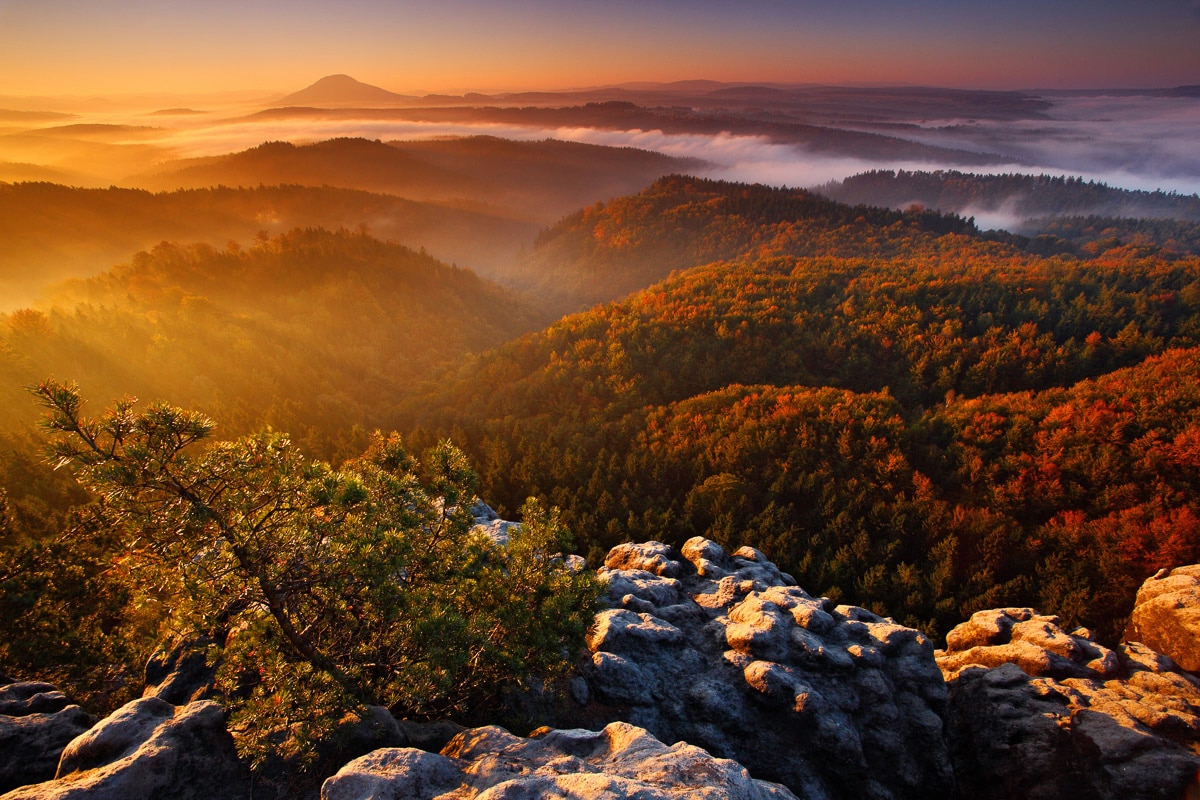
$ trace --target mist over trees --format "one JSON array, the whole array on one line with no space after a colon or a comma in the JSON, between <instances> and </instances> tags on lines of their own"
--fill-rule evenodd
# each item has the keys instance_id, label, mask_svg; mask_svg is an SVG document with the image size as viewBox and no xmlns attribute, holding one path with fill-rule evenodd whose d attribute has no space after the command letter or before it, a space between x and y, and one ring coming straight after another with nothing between
<instances>
[{"instance_id":1,"label":"mist over trees","mask_svg":"<svg viewBox=\"0 0 1200 800\"><path fill-rule=\"evenodd\" d=\"M1078 177L1020 174L980 175L948 170L931 172L876 170L818 187L814 190L832 199L851 204L866 204L903 209L917 206L965 216L976 216L982 227L1000 227L1027 237L1051 236L1090 251L1120 243L1159 247L1181 253L1200 255L1200 197L1172 192L1119 189Z\"/></svg>"}]
</instances>

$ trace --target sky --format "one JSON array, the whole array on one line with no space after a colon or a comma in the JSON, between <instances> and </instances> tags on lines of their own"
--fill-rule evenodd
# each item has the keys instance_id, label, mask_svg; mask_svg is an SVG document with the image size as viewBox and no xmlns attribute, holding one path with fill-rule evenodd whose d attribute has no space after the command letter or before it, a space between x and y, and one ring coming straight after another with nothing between
<instances>
[{"instance_id":1,"label":"sky","mask_svg":"<svg viewBox=\"0 0 1200 800\"><path fill-rule=\"evenodd\" d=\"M0 0L0 95L14 96L213 92L227 90L295 91L325 75L339 73L400 93L564 89L638 81L709 80L817 83L903 83L969 88L1142 88L1200 84L1200 0L990 0L986 2L943 0L621 0L340 0L336 3L311 0Z\"/></svg>"}]
</instances>

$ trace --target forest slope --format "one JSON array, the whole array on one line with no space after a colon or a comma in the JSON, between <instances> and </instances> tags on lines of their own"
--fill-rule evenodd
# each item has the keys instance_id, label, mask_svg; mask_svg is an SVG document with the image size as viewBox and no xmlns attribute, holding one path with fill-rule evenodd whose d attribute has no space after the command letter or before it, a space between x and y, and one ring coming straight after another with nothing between
<instances>
[{"instance_id":1,"label":"forest slope","mask_svg":"<svg viewBox=\"0 0 1200 800\"><path fill-rule=\"evenodd\" d=\"M739 184L676 175L662 178L640 193L580 209L539 234L534 251L518 265L514 278L517 285L537 295L554 310L567 313L621 297L666 278L671 272L716 261L783 255L832 255L883 256L896 254L916 240L926 241L947 233L973 233L972 225L961 219L932 212L904 213L877 208L852 208L806 191Z\"/></svg>"},{"instance_id":2,"label":"forest slope","mask_svg":"<svg viewBox=\"0 0 1200 800\"><path fill-rule=\"evenodd\" d=\"M163 241L202 242L220 248L232 240L248 246L262 233L272 236L298 227L357 228L365 224L375 236L436 254L442 260L468 266L485 275L504 272L520 250L529 246L537 231L534 224L479 211L465 210L357 190L289 185L248 188L215 187L155 193L127 188L83 189L47 183L0 184L0 297L4 298L3 310L31 303L46 285L70 277L88 277Z\"/></svg>"},{"instance_id":3,"label":"forest slope","mask_svg":"<svg viewBox=\"0 0 1200 800\"><path fill-rule=\"evenodd\" d=\"M0 381L6 418L11 424L34 417L34 410L19 388L51 376L78 381L91 397L110 398L129 393L200 409L221 420L231 435L266 423L288 429L323 454L354 426L387 427L389 406L433 370L545 324L546 318L499 286L399 245L384 243L359 232L299 229L248 248L163 244L100 276L59 287L55 305L44 311L25 309L0 317Z\"/></svg>"},{"instance_id":4,"label":"forest slope","mask_svg":"<svg viewBox=\"0 0 1200 800\"><path fill-rule=\"evenodd\" d=\"M1197 499L1184 476L1197 410L1194 348L1200 345L1200 261L1149 250L1116 247L1093 258L1038 256L966 233L936 231L948 218L912 214L870 229L865 211L841 207L848 226L783 239L811 255L772 254L769 245L781 240L770 222L725 226L733 252L759 251L759 255L687 269L625 301L577 314L471 361L406 409L426 440L451 430L480 464L488 496L512 510L531 491L564 508L578 536L598 551L622 540L660 539L678 544L692 535L760 546L811 590L874 606L937 633L980 607L1032 604L1115 634L1131 591L1162 560L1200 557L1188 532ZM709 252L712 227L676 225L677 204L656 211L640 195L641 216L625 220L629 242L654 242L660 229L680 231L676 252ZM597 208L595 224L578 228L593 232L611 221ZM1158 387L1132 401L1134 386ZM1095 423L1110 412L1121 422Z\"/></svg>"}]
</instances>

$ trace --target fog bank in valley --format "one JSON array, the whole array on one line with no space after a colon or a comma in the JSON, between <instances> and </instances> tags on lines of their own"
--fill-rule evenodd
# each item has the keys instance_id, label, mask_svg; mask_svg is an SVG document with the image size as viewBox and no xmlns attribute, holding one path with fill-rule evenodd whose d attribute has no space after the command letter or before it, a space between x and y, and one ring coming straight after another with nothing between
<instances>
[{"instance_id":1,"label":"fog bank in valley","mask_svg":"<svg viewBox=\"0 0 1200 800\"><path fill-rule=\"evenodd\" d=\"M871 169L928 170L953 167L979 173L1023 172L1081 176L1120 188L1200 193L1200 99L1139 96L1123 97L1052 97L1049 110L1039 119L928 119L913 123L895 122L872 126L861 123L846 126L935 146L996 157L992 167L919 160L884 160L856 157L850 144L845 156L808 152L801 146L773 141L769 136L602 129L591 127L535 127L489 122L439 122L373 118L369 110L360 118L260 118L232 114L79 116L69 129L49 123L0 134L0 174L0 181L36 174L32 165L67 176L63 180L84 185L130 185L131 176L173 159L213 156L244 150L268 141L315 142L344 136L390 141L485 135L517 140L558 139L612 146L633 147L710 162L710 177L787 186L814 186Z\"/></svg>"}]
</instances>

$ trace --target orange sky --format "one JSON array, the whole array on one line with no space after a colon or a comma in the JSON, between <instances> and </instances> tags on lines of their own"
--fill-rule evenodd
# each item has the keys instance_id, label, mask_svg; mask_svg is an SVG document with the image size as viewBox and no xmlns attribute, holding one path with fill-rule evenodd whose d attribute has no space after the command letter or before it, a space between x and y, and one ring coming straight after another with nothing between
<instances>
[{"instance_id":1,"label":"orange sky","mask_svg":"<svg viewBox=\"0 0 1200 800\"><path fill-rule=\"evenodd\" d=\"M212 0L203 4L173 0L123 2L60 0L0 0L0 96L237 90L293 91L328 73L345 73L394 91L492 91L596 85L629 81L691 79L806 82L896 82L986 88L1175 86L1200 83L1200 15L1193 0L1014 2L883 2L875 0L811 3L800 0L668 0L664 1L579 0L443 0L437 4L372 0L348 0L339 3L271 0Z\"/></svg>"}]
</instances>

